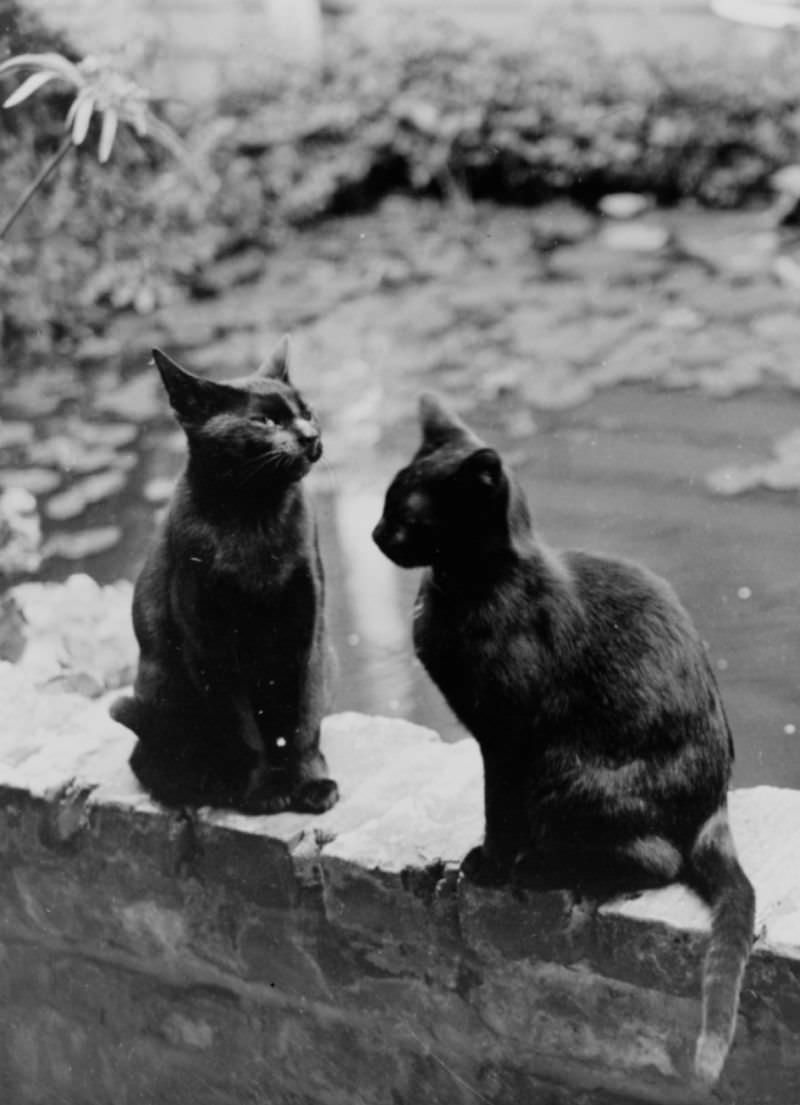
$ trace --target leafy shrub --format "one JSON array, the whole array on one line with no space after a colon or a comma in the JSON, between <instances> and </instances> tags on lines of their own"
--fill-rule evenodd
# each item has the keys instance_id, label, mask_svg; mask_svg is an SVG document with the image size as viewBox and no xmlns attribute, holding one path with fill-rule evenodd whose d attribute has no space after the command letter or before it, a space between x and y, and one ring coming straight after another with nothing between
<instances>
[{"instance_id":1,"label":"leafy shrub","mask_svg":"<svg viewBox=\"0 0 800 1105\"><path fill-rule=\"evenodd\" d=\"M264 183L265 195L294 219L363 207L393 188L441 196L457 188L474 197L529 205L563 193L589 205L614 190L647 191L666 203L690 196L709 206L733 207L765 195L774 169L797 159L800 145L800 75L793 43L784 44L769 64L748 55L717 57L700 68L695 59L609 56L592 36L573 27L557 29L525 54L502 55L495 45L451 34L396 43L383 58L342 41L330 59L316 109L309 110L307 96L292 103L268 103L242 114L227 153L248 155Z\"/></svg>"},{"instance_id":2,"label":"leafy shrub","mask_svg":"<svg viewBox=\"0 0 800 1105\"><path fill-rule=\"evenodd\" d=\"M800 76L794 41L786 41L768 63L745 55L709 59L701 69L694 59L608 56L592 36L573 26L556 27L524 54L502 55L495 45L449 31L396 37L381 55L341 35L331 39L320 87L233 95L181 128L195 159L208 165L208 188L201 193L156 150L145 148L131 132L119 133L112 163L101 170L93 157L80 154L49 186L47 197L26 219L24 240L18 229L0 267L6 345L36 334L39 342L71 341L102 329L108 309L147 309L203 286L202 273L209 262L255 245L268 250L289 225L303 225L325 216L367 209L392 191L445 197L456 192L497 202L531 205L564 194L589 207L610 190L644 191L666 204L690 197L711 207L734 207L765 199L774 169L800 159ZM5 196L31 177L38 160L62 138L63 101L49 107L45 96L30 119L0 133Z\"/></svg>"}]
</instances>

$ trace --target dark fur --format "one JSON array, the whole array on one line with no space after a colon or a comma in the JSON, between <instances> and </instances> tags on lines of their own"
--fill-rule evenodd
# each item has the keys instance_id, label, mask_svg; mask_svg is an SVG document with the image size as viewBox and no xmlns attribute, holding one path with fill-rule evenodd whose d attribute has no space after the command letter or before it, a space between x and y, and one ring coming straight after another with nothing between
<instances>
[{"instance_id":1,"label":"dark fur","mask_svg":"<svg viewBox=\"0 0 800 1105\"><path fill-rule=\"evenodd\" d=\"M414 614L414 642L418 656L458 717L479 742L485 768L485 840L463 860L467 878L494 885L513 879L528 887L568 887L599 898L675 880L685 880L713 909L713 927L704 980L704 1021L695 1062L696 1078L709 1085L718 1077L733 1034L741 978L753 938L754 892L737 861L727 821L726 799L734 748L717 685L703 643L668 583L636 564L577 551L555 552L534 538L523 494L500 458L431 395L421 402L423 442L411 463L393 479L374 538L386 555L401 566L426 566Z\"/></svg>"},{"instance_id":2,"label":"dark fur","mask_svg":"<svg viewBox=\"0 0 800 1105\"><path fill-rule=\"evenodd\" d=\"M284 340L270 359L252 376L221 385L192 376L156 349L153 356L188 442L188 461L135 587L132 620L141 651L133 697L118 699L111 714L139 736L130 764L142 783L156 798L169 805L207 804L255 812L272 812L287 807L320 813L338 798L318 744L325 693L324 585L315 524L301 481L321 452L318 425L288 377L288 342Z\"/></svg>"}]
</instances>

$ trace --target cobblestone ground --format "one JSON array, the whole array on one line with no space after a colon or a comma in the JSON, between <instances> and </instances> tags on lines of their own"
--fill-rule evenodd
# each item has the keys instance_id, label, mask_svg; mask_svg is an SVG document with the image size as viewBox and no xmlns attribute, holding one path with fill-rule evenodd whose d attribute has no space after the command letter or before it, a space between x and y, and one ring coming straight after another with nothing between
<instances>
[{"instance_id":1,"label":"cobblestone ground","mask_svg":"<svg viewBox=\"0 0 800 1105\"><path fill-rule=\"evenodd\" d=\"M287 240L258 283L241 283L215 298L174 307L146 320L121 316L109 339L84 349L89 367L51 366L27 374L3 395L3 412L18 423L33 417L37 431L26 443L17 441L43 516L46 577L59 578L81 565L102 580L134 575L153 526L153 514L180 462L180 440L161 418L165 406L153 371L141 371L149 345L161 343L198 371L229 376L251 366L286 328L295 334L297 378L324 418L328 461L315 476L329 574L332 621L341 667L337 706L408 716L454 736L459 731L411 658L408 639L414 579L381 560L369 539L387 481L416 446L415 397L424 388L436 387L515 463L525 485L540 532L554 545L579 545L639 558L672 580L709 642L737 737L739 783L769 782L800 786L796 540L800 475L800 276L790 240L777 238L767 213L714 216L690 210L648 213L629 221L597 220L562 204L530 212L391 201L373 215L333 222ZM219 287L248 276L230 267L208 275ZM120 427L145 422L148 430L133 444ZM125 477L97 482L97 467ZM121 370L111 355L121 350L130 364ZM75 403L95 430L74 418Z\"/></svg>"}]
</instances>

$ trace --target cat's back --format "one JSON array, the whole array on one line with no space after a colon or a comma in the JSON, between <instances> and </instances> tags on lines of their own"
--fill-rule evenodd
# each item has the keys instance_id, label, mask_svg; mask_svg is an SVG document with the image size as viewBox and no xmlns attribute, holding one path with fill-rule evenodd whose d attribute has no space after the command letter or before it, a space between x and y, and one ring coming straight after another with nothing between
<instances>
[{"instance_id":1,"label":"cat's back","mask_svg":"<svg viewBox=\"0 0 800 1105\"><path fill-rule=\"evenodd\" d=\"M587 633L599 644L599 638L609 637L616 642L618 647L628 641L640 649L650 646L660 647L672 641L678 647L700 645L700 640L691 618L672 586L665 579L636 561L593 553L582 550L567 550L560 557L568 573L574 598L580 609Z\"/></svg>"},{"instance_id":2,"label":"cat's back","mask_svg":"<svg viewBox=\"0 0 800 1105\"><path fill-rule=\"evenodd\" d=\"M671 732L673 740L696 730L714 734L714 740L723 748L730 746L730 736L720 695L705 644L670 583L637 562L572 551L564 555L583 614L584 633L571 670L575 681L608 721L639 718L634 728L645 734L656 721Z\"/></svg>"}]
</instances>

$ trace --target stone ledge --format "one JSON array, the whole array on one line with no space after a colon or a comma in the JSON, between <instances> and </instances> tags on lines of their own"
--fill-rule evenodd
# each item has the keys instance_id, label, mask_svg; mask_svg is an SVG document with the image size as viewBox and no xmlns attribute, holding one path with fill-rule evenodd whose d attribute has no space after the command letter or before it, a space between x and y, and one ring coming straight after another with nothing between
<instances>
[{"instance_id":1,"label":"stone ledge","mask_svg":"<svg viewBox=\"0 0 800 1105\"><path fill-rule=\"evenodd\" d=\"M193 821L164 811L141 792L127 765L132 735L108 718L105 699L40 689L24 665L0 665L0 1086L14 1103L114 1099L113 1086L125 1084L130 1102L256 1100L300 1102L520 1101L541 1090L543 1102L683 1101L679 1076L688 1066L699 1021L700 969L709 919L703 906L679 886L584 911L563 894L527 895L480 891L457 880L457 861L482 835L481 759L473 741L444 745L433 732L401 721L344 714L325 719L323 744L343 800L321 818L292 814L257 818L203 809ZM792 1105L800 1100L800 792L763 787L731 793L731 816L739 852L758 895L757 940L745 982L737 1039L720 1089L721 1101ZM90 1072L102 1090L88 1088Z\"/></svg>"}]
</instances>

